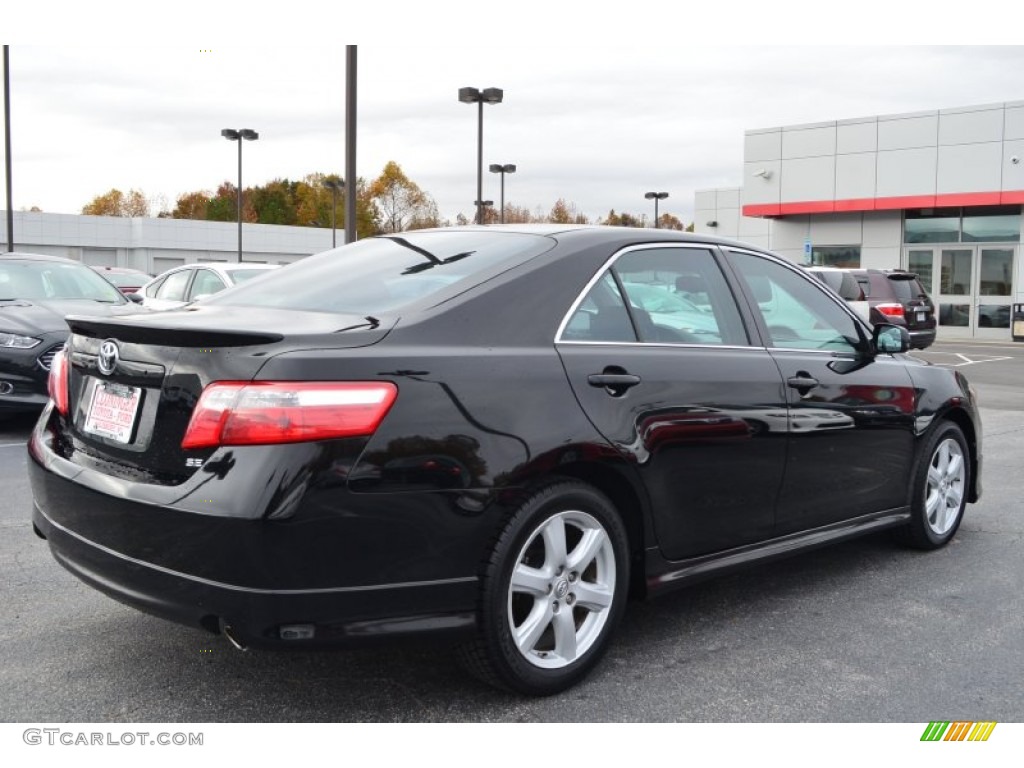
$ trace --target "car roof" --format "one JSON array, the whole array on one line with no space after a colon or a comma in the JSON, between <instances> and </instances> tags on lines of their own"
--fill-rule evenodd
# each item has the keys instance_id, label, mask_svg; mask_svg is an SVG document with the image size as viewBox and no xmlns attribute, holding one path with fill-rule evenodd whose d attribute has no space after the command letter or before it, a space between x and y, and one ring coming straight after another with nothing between
<instances>
[{"instance_id":1,"label":"car roof","mask_svg":"<svg viewBox=\"0 0 1024 768\"><path fill-rule=\"evenodd\" d=\"M0 258L9 260L66 263L80 264L77 260L43 254L39 254L15 251L11 252L3 252Z\"/></svg>"},{"instance_id":2,"label":"car roof","mask_svg":"<svg viewBox=\"0 0 1024 768\"><path fill-rule=\"evenodd\" d=\"M138 269L99 265L90 265L93 270L100 272L110 272L120 274L137 274L149 277L148 273Z\"/></svg>"}]
</instances>

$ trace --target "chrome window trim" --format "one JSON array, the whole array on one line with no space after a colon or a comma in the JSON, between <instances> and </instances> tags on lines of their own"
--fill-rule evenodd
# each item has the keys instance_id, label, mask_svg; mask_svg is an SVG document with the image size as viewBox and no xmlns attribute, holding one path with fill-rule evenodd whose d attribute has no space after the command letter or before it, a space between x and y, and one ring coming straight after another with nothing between
<instances>
[{"instance_id":1,"label":"chrome window trim","mask_svg":"<svg viewBox=\"0 0 1024 768\"><path fill-rule=\"evenodd\" d=\"M554 342L559 345L604 346L637 347L649 348L654 347L687 348L733 350L754 350L767 351L765 346L741 345L705 344L674 342L643 342L599 341L566 340Z\"/></svg>"},{"instance_id":2,"label":"chrome window trim","mask_svg":"<svg viewBox=\"0 0 1024 768\"><path fill-rule=\"evenodd\" d=\"M585 286L559 324L553 343L558 344L608 344L649 347L656 346L711 348L722 348L726 345L716 344L682 344L638 341L632 342L615 342L563 340L562 335L571 318L594 286L623 255L638 250L681 248L707 251L714 257L719 246L714 243L692 242L653 242L627 246L615 253L606 261ZM733 348L750 348L748 345Z\"/></svg>"}]
</instances>

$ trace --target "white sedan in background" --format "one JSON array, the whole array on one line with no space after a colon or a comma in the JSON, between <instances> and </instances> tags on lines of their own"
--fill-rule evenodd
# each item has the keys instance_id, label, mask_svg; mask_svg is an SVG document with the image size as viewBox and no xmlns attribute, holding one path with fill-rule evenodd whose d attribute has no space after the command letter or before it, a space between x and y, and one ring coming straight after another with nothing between
<instances>
[{"instance_id":1,"label":"white sedan in background","mask_svg":"<svg viewBox=\"0 0 1024 768\"><path fill-rule=\"evenodd\" d=\"M156 310L176 308L202 297L216 293L226 288L266 273L269 270L276 269L279 265L237 263L196 263L174 268L163 273L141 287L137 294L142 297L142 305Z\"/></svg>"}]
</instances>

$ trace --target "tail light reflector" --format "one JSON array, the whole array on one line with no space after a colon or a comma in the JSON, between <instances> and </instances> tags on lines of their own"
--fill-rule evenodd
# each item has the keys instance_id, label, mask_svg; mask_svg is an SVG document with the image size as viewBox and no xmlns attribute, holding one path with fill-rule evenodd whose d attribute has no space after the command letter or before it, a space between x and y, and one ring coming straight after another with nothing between
<instances>
[{"instance_id":1,"label":"tail light reflector","mask_svg":"<svg viewBox=\"0 0 1024 768\"><path fill-rule=\"evenodd\" d=\"M880 303L874 307L884 316L893 318L904 319L904 309L902 305L897 303Z\"/></svg>"},{"instance_id":2,"label":"tail light reflector","mask_svg":"<svg viewBox=\"0 0 1024 768\"><path fill-rule=\"evenodd\" d=\"M48 393L56 408L61 414L67 416L69 409L69 374L66 348L60 348L52 358L47 385Z\"/></svg>"},{"instance_id":3,"label":"tail light reflector","mask_svg":"<svg viewBox=\"0 0 1024 768\"><path fill-rule=\"evenodd\" d=\"M220 446L288 443L370 435L376 430L397 397L397 387L391 382L217 382L207 386L200 397L182 441L182 448L189 449Z\"/></svg>"}]
</instances>

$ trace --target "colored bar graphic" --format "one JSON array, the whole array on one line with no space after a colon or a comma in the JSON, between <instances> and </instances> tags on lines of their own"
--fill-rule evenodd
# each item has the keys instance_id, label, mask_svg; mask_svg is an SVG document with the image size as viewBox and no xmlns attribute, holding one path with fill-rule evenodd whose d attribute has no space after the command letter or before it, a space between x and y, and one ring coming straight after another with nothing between
<instances>
[{"instance_id":1,"label":"colored bar graphic","mask_svg":"<svg viewBox=\"0 0 1024 768\"><path fill-rule=\"evenodd\" d=\"M961 721L934 721L929 723L921 737L920 741L987 741L997 723L992 721L977 722Z\"/></svg>"}]
</instances>

